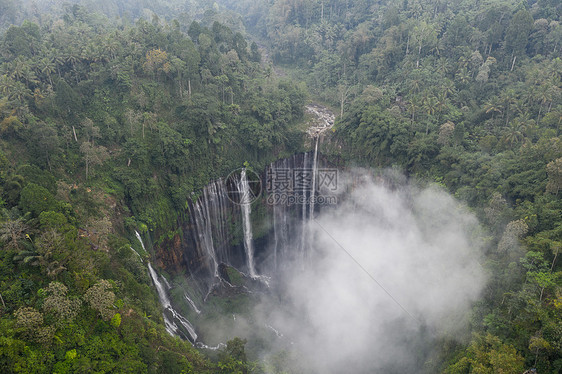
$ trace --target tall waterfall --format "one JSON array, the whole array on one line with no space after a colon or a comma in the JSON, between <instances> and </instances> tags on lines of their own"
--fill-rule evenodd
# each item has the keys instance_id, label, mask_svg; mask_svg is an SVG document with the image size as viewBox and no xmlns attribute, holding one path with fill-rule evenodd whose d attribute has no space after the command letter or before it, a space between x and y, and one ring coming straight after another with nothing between
<instances>
[{"instance_id":1,"label":"tall waterfall","mask_svg":"<svg viewBox=\"0 0 562 374\"><path fill-rule=\"evenodd\" d=\"M218 264L215 253L211 225L212 225L209 211L208 202L205 198L198 200L194 205L194 211L195 229L198 239L196 242L201 246L201 251L207 263L207 266L210 273L211 277L218 277Z\"/></svg>"},{"instance_id":2,"label":"tall waterfall","mask_svg":"<svg viewBox=\"0 0 562 374\"><path fill-rule=\"evenodd\" d=\"M288 158L279 160L270 164L267 169L266 176L268 183L268 196L266 200L272 211L272 231L270 235L270 266L275 270L283 270L279 267L287 267L290 262L300 267L304 267L306 258L313 239L310 233L310 224L314 216L314 212L318 205L314 203L319 196L317 192L319 190L318 179L319 168L318 139L315 150L311 152L294 155ZM302 172L306 177L306 181L297 181L297 176ZM289 177L294 179L284 184Z\"/></svg>"},{"instance_id":3,"label":"tall waterfall","mask_svg":"<svg viewBox=\"0 0 562 374\"><path fill-rule=\"evenodd\" d=\"M308 202L309 206L308 225L307 229L311 231L311 224L314 217L315 202L316 192L316 183L318 168L317 162L318 152L318 148L319 140L320 136L317 136L316 139L313 159L312 166L312 177L310 195L310 201ZM311 232L307 232L308 240L308 246L307 251L310 252L312 249L312 242L313 238ZM309 257L310 253L307 253ZM305 254L305 258L307 257Z\"/></svg>"},{"instance_id":4,"label":"tall waterfall","mask_svg":"<svg viewBox=\"0 0 562 374\"><path fill-rule=\"evenodd\" d=\"M163 316L167 332L171 335L180 335L192 342L195 343L197 339L197 335L193 326L190 322L172 307L164 284L159 279L158 275L149 262L148 264L149 272L157 291L160 302L164 309Z\"/></svg>"},{"instance_id":5,"label":"tall waterfall","mask_svg":"<svg viewBox=\"0 0 562 374\"><path fill-rule=\"evenodd\" d=\"M172 307L172 306L166 290L170 288L170 286L166 279L162 276L162 282L153 268L150 262L148 262L148 269L152 280L156 288L160 303L164 309L163 316L167 332L171 335L179 335L195 344L197 339L197 335L193 326L190 322ZM143 240L138 231L135 231L135 235L142 247L145 252L146 250Z\"/></svg>"},{"instance_id":6,"label":"tall waterfall","mask_svg":"<svg viewBox=\"0 0 562 374\"><path fill-rule=\"evenodd\" d=\"M287 204L281 202L275 194L281 194L280 188L283 187L275 180L278 173L285 173L290 169L290 164L288 159L283 159L270 164L267 177L271 179L270 184L270 196L272 197L268 202L273 208L273 268L277 270L279 268L280 260L286 257L285 252L289 244L289 219L287 211Z\"/></svg>"},{"instance_id":7,"label":"tall waterfall","mask_svg":"<svg viewBox=\"0 0 562 374\"><path fill-rule=\"evenodd\" d=\"M201 280L206 278L203 282L207 288L211 287L220 276L218 268L220 263L225 263L235 265L240 265L231 245L232 233L230 232L232 225L232 216L239 208L230 201L227 193L226 184L222 178L212 182L203 189L198 199L189 203L189 224L185 227L188 245L184 246L185 257L190 260L187 264L190 274Z\"/></svg>"},{"instance_id":8,"label":"tall waterfall","mask_svg":"<svg viewBox=\"0 0 562 374\"><path fill-rule=\"evenodd\" d=\"M301 239L299 255L301 256L301 265L304 266L305 253L306 249L305 248L307 241L307 221L306 217L307 207L307 196L308 184L305 180L301 180L302 184L302 197L301 202L302 206L301 227ZM308 162L309 154L305 152L304 156L302 174L303 172L302 178L306 179L306 176L309 171L308 168Z\"/></svg>"},{"instance_id":9,"label":"tall waterfall","mask_svg":"<svg viewBox=\"0 0 562 374\"><path fill-rule=\"evenodd\" d=\"M254 255L253 236L250 216L251 212L252 193L248 181L245 167L241 172L240 176L239 187L240 200L243 223L244 244L247 260L247 264L250 276L253 278L257 277L254 261Z\"/></svg>"},{"instance_id":10,"label":"tall waterfall","mask_svg":"<svg viewBox=\"0 0 562 374\"><path fill-rule=\"evenodd\" d=\"M294 266L304 268L313 239L309 228L316 209L323 204L314 204L315 198L321 196L318 175L321 171L318 151L319 143L318 137L313 151L297 154L270 164L266 173L285 177L284 184L277 180L270 183L266 197L267 205L264 209L272 215L268 232L267 220L261 222L259 241L255 241L251 218L254 195L251 176L245 168L235 178L219 179L212 182L202 190L197 200L189 200L189 219L183 223L182 252L177 258L185 263L188 288L184 289L182 299L175 301L197 314L204 314L204 308L199 309L194 300L205 302L210 295L228 294L232 292L247 292L248 284L238 288L230 282L227 265L241 270L246 268L249 276L256 281L253 285L260 284L269 286L270 276L274 277ZM192 323L177 311L172 304L169 295L170 286L164 277L158 275L151 263L146 263L163 309L163 316L167 332L182 337L200 348L215 349L222 346L210 347L197 340L198 336ZM140 233L134 232L145 251ZM270 200L271 195L280 195L281 199ZM228 194L233 192L238 198L234 198Z\"/></svg>"},{"instance_id":11,"label":"tall waterfall","mask_svg":"<svg viewBox=\"0 0 562 374\"><path fill-rule=\"evenodd\" d=\"M207 212L207 216L209 220L213 237L213 242L217 261L222 262L228 262L229 258L228 250L229 248L228 225L228 207L229 203L225 183L223 179L219 179L209 184L203 191L203 198L206 203Z\"/></svg>"},{"instance_id":12,"label":"tall waterfall","mask_svg":"<svg viewBox=\"0 0 562 374\"><path fill-rule=\"evenodd\" d=\"M316 141L313 159L312 166L312 175L311 188L309 206L309 221L313 219L314 209L315 205L315 201L316 183L318 167L317 163L318 149L319 137L320 136L316 137Z\"/></svg>"},{"instance_id":13,"label":"tall waterfall","mask_svg":"<svg viewBox=\"0 0 562 374\"><path fill-rule=\"evenodd\" d=\"M321 183L324 170L319 168L319 140L321 129L310 134L316 143L312 151L295 154L287 158L278 160L270 164L266 173L285 177L284 183L277 181L270 184L264 199L258 202L264 205L257 205L260 218L260 226L252 227L252 203L254 199L254 181L249 171L244 168L225 179L216 179L203 188L197 199L188 199L188 218L181 221L181 235L164 242L172 247L170 252L163 255L165 265L172 264L175 272L185 266L186 285L181 300L173 300L197 314L204 314L206 309L204 305L208 298L235 295L239 293L261 291L264 284L268 286L270 278L281 277L283 272L294 266L303 268L311 250L313 238L310 228L316 210L324 205L320 200L315 204L316 199L325 195ZM160 277L148 262L149 271L164 310L164 318L167 330L170 334L179 335L193 342L196 346L209 349L214 349L196 341L198 337L192 324L175 310L170 301L168 292L171 288L164 277ZM231 272L231 268L246 270L251 280L243 275L241 280ZM135 232L136 237L142 242L140 234ZM205 337L205 329L201 328L200 333ZM194 300L201 304L197 307Z\"/></svg>"}]
</instances>

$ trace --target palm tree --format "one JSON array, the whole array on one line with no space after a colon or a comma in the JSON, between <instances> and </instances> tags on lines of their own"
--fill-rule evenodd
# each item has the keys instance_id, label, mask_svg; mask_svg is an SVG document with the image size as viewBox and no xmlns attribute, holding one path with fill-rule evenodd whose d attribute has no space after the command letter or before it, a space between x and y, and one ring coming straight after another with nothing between
<instances>
[{"instance_id":1,"label":"palm tree","mask_svg":"<svg viewBox=\"0 0 562 374\"><path fill-rule=\"evenodd\" d=\"M21 82L15 82L15 83L9 95L9 99L12 100L16 101L23 105L25 104L25 99L31 96L31 91Z\"/></svg>"},{"instance_id":2,"label":"palm tree","mask_svg":"<svg viewBox=\"0 0 562 374\"><path fill-rule=\"evenodd\" d=\"M421 78L418 76L417 76L410 80L408 85L410 86L410 93L417 93L419 90L422 83Z\"/></svg>"},{"instance_id":3,"label":"palm tree","mask_svg":"<svg viewBox=\"0 0 562 374\"><path fill-rule=\"evenodd\" d=\"M11 72L10 77L16 80L19 80L23 78L24 74L24 72L29 66L28 61L24 60L22 56L18 56L17 58L13 60L9 67L9 69Z\"/></svg>"},{"instance_id":4,"label":"palm tree","mask_svg":"<svg viewBox=\"0 0 562 374\"><path fill-rule=\"evenodd\" d=\"M51 74L55 72L56 71L56 67L54 63L48 58L44 58L39 61L38 67L41 73L42 73L46 75L51 86L53 86Z\"/></svg>"},{"instance_id":5,"label":"palm tree","mask_svg":"<svg viewBox=\"0 0 562 374\"><path fill-rule=\"evenodd\" d=\"M555 91L551 86L551 85L547 83L542 83L539 87L537 91L537 95L536 98L538 99L539 103L539 110L537 119L537 123L540 120L541 112L544 105L549 102L552 102L553 98L553 94Z\"/></svg>"},{"instance_id":6,"label":"palm tree","mask_svg":"<svg viewBox=\"0 0 562 374\"><path fill-rule=\"evenodd\" d=\"M508 89L501 94L500 99L500 100L502 104L505 109L506 121L506 125L508 125L511 106L517 101L517 97L516 93L514 89Z\"/></svg>"},{"instance_id":7,"label":"palm tree","mask_svg":"<svg viewBox=\"0 0 562 374\"><path fill-rule=\"evenodd\" d=\"M417 111L420 107L420 105L419 101L417 97L412 97L414 98L411 98L408 104L408 110L411 115L411 121L412 125L415 120L415 115Z\"/></svg>"},{"instance_id":8,"label":"palm tree","mask_svg":"<svg viewBox=\"0 0 562 374\"><path fill-rule=\"evenodd\" d=\"M492 121L494 118L494 114L497 113L502 113L503 108L497 96L494 96L490 101L486 102L484 108L486 113L492 113Z\"/></svg>"},{"instance_id":9,"label":"palm tree","mask_svg":"<svg viewBox=\"0 0 562 374\"><path fill-rule=\"evenodd\" d=\"M446 58L442 57L438 60L436 69L442 76L446 76L448 74L449 70L449 62Z\"/></svg>"},{"instance_id":10,"label":"palm tree","mask_svg":"<svg viewBox=\"0 0 562 374\"><path fill-rule=\"evenodd\" d=\"M36 75L32 69L28 66L24 69L22 77L23 79L26 83L29 88L32 85L38 84L39 82Z\"/></svg>"},{"instance_id":11,"label":"palm tree","mask_svg":"<svg viewBox=\"0 0 562 374\"><path fill-rule=\"evenodd\" d=\"M76 80L77 85L79 82L79 76L78 72L76 68L76 63L80 61L80 57L78 53L76 51L72 50L70 51L69 51L64 55L64 59L66 63L70 63L72 67L72 70L75 72Z\"/></svg>"},{"instance_id":12,"label":"palm tree","mask_svg":"<svg viewBox=\"0 0 562 374\"><path fill-rule=\"evenodd\" d=\"M447 107L448 103L447 95L446 91L442 91L438 93L437 98L437 104L436 102L437 107L437 111L440 113L444 112Z\"/></svg>"},{"instance_id":13,"label":"palm tree","mask_svg":"<svg viewBox=\"0 0 562 374\"><path fill-rule=\"evenodd\" d=\"M456 75L456 79L462 84L466 84L468 83L470 79L470 75L466 67L461 67L458 71Z\"/></svg>"},{"instance_id":14,"label":"palm tree","mask_svg":"<svg viewBox=\"0 0 562 374\"><path fill-rule=\"evenodd\" d=\"M436 97L432 95L428 95L423 98L423 107L428 117L432 117L436 112L438 108L438 101ZM428 134L429 128L429 124L430 120L426 121L426 135Z\"/></svg>"},{"instance_id":15,"label":"palm tree","mask_svg":"<svg viewBox=\"0 0 562 374\"><path fill-rule=\"evenodd\" d=\"M15 82L7 75L3 75L1 76L0 77L0 94L4 95L5 96L9 96L9 95L13 88L15 84Z\"/></svg>"},{"instance_id":16,"label":"palm tree","mask_svg":"<svg viewBox=\"0 0 562 374\"><path fill-rule=\"evenodd\" d=\"M115 59L116 54L119 49L119 44L114 38L110 38L105 41L103 48L104 52L105 53L110 56L110 59Z\"/></svg>"},{"instance_id":17,"label":"palm tree","mask_svg":"<svg viewBox=\"0 0 562 374\"><path fill-rule=\"evenodd\" d=\"M55 50L53 49L50 54L54 57L52 57L52 62L53 62L56 68L57 73L60 79L61 76L60 69L61 66L64 66L65 62L65 61L64 57Z\"/></svg>"},{"instance_id":18,"label":"palm tree","mask_svg":"<svg viewBox=\"0 0 562 374\"><path fill-rule=\"evenodd\" d=\"M13 259L16 261L27 265L40 267L46 273L48 277L53 278L66 269L59 261L52 259L53 255L52 250L38 249L33 248L31 249L25 249L19 252Z\"/></svg>"},{"instance_id":19,"label":"palm tree","mask_svg":"<svg viewBox=\"0 0 562 374\"><path fill-rule=\"evenodd\" d=\"M456 89L454 83L451 79L446 79L442 85L443 92L444 92L446 97L451 97L455 95L456 93Z\"/></svg>"},{"instance_id":20,"label":"palm tree","mask_svg":"<svg viewBox=\"0 0 562 374\"><path fill-rule=\"evenodd\" d=\"M524 140L525 124L517 118L515 120L511 121L507 127L505 132L501 140L505 145L512 147L520 143Z\"/></svg>"},{"instance_id":21,"label":"palm tree","mask_svg":"<svg viewBox=\"0 0 562 374\"><path fill-rule=\"evenodd\" d=\"M457 64L458 62L459 69L465 67L463 68L467 68L469 63L469 60L467 56L460 56L458 59Z\"/></svg>"}]
</instances>

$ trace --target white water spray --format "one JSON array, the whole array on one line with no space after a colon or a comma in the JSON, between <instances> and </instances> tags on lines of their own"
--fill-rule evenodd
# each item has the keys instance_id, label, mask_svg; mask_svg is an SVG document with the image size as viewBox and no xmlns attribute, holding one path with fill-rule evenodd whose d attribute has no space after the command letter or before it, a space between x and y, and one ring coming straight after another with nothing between
<instances>
[{"instance_id":1,"label":"white water spray","mask_svg":"<svg viewBox=\"0 0 562 374\"><path fill-rule=\"evenodd\" d=\"M244 240L244 244L249 272L250 277L255 278L257 277L254 262L254 258L253 235L250 217L251 211L251 201L252 203L251 193L246 173L245 167L241 172L238 189L240 194L240 200L243 222Z\"/></svg>"}]
</instances>

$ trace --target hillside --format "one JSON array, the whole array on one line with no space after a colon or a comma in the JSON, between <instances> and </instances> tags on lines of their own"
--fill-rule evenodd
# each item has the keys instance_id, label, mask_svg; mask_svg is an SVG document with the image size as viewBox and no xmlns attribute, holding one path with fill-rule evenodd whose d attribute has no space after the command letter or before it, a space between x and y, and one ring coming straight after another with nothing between
<instances>
[{"instance_id":1,"label":"hillside","mask_svg":"<svg viewBox=\"0 0 562 374\"><path fill-rule=\"evenodd\" d=\"M243 166L258 173L277 160L299 160L302 166L312 165L313 144L307 136L305 105L311 100L335 108L336 122L318 146L323 159L348 170L355 167L403 173L407 179L446 190L478 217L483 231L473 234L486 242L481 266L489 279L477 302L472 304L466 337L440 336L431 352L415 352L421 371L456 373L520 373L535 367L538 373L556 373L562 370L562 272L558 256L562 248L562 6L558 1L464 0L452 2L425 0L386 1L278 0L195 2L159 1L138 3L129 1L23 2L0 0L0 245L0 367L9 373L125 372L254 373L304 372L290 350L266 359L255 354L261 340L250 342L249 360L242 339L233 339L222 351L200 350L165 331L159 300L144 261L152 261L179 278L183 270L176 259L195 250L185 249L194 205L214 182ZM254 207L251 217L257 232L254 239L259 250L270 233L257 223L270 220L268 207ZM230 313L230 301L217 299L205 306L212 314ZM137 230L148 243L145 251L136 240ZM242 246L242 237L228 238L230 246ZM181 261L203 262L200 258Z\"/></svg>"}]
</instances>

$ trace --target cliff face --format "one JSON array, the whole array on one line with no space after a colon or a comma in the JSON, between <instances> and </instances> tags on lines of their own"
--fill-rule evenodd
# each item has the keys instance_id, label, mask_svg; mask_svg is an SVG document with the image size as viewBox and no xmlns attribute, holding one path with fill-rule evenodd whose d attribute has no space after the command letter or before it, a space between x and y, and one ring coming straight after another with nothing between
<instances>
[{"instance_id":1,"label":"cliff face","mask_svg":"<svg viewBox=\"0 0 562 374\"><path fill-rule=\"evenodd\" d=\"M156 258L156 262L157 266L164 269L169 273L179 273L184 271L185 267L184 250L182 240L179 234L177 234L171 239L165 239L159 246L155 246Z\"/></svg>"},{"instance_id":2,"label":"cliff face","mask_svg":"<svg viewBox=\"0 0 562 374\"><path fill-rule=\"evenodd\" d=\"M306 225L316 209L321 209L321 204L311 205L309 201L320 195L323 187L321 183L311 184L312 179L318 170L326 170L328 163L324 157L318 157L318 166L314 152L296 154L273 163L259 176L261 180L261 193L258 199L252 203L251 230L243 224L241 206L231 194L236 188L236 181L218 179L205 187L196 201L189 201L185 218L178 222L182 235L177 234L171 239L164 239L155 249L158 266L170 273L185 275L195 281L203 294L211 289L216 280L221 278L220 265L225 264L231 266L246 274L250 274L246 249L244 243L245 234L252 235L252 230L257 236L251 238L255 251L255 264L258 274L273 274L287 261L299 261L301 254L305 252L308 241L303 239L306 233ZM304 184L299 178L307 178L308 184ZM317 190L318 194L310 193L313 188Z\"/></svg>"}]
</instances>

